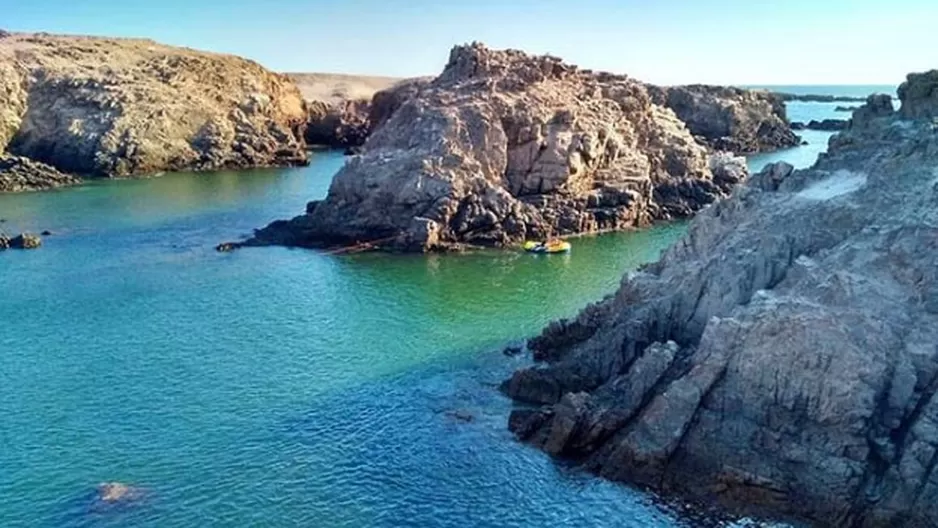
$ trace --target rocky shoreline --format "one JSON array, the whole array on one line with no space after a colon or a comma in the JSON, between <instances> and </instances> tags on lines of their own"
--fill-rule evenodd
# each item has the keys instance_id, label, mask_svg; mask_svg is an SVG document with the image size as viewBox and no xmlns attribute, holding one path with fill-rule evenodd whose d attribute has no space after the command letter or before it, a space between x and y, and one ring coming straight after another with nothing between
<instances>
[{"instance_id":1,"label":"rocky shoreline","mask_svg":"<svg viewBox=\"0 0 938 528\"><path fill-rule=\"evenodd\" d=\"M6 152L0 162L0 192L37 190L78 183L78 177L130 177L168 171L200 171L268 166L290 166L308 163L304 137L307 118L306 106L296 86L286 77L267 71L258 64L236 57L167 46L144 40L10 33L0 40L0 153Z\"/></svg>"},{"instance_id":2,"label":"rocky shoreline","mask_svg":"<svg viewBox=\"0 0 938 528\"><path fill-rule=\"evenodd\" d=\"M497 51L478 43L454 48L443 74L434 79L406 83L375 94L366 123L372 129L360 155L352 158L336 176L326 199L309 204L306 214L261 228L243 245L281 245L317 248L366 244L374 248L401 251L435 251L477 246L506 246L528 239L646 226L655 221L686 217L729 192L745 177L745 161L720 151L731 147L745 153L799 145L800 139L792 133L781 101L770 93L709 86L654 88L626 76L580 69L549 56L534 57L515 50Z\"/></svg>"},{"instance_id":3,"label":"rocky shoreline","mask_svg":"<svg viewBox=\"0 0 938 528\"><path fill-rule=\"evenodd\" d=\"M528 344L538 365L518 371L501 388L521 404L509 418L509 428L521 439L607 478L717 502L735 511L760 513L820 525L860 527L896 526L923 527L938 524L938 400L938 214L938 135L933 121L938 115L938 71L909 77L899 90L900 110L894 112L890 96L870 96L812 169L796 170L785 164L772 164L728 198L706 209L692 221L688 234L657 262L625 277L618 291L569 320L554 322Z\"/></svg>"}]
</instances>

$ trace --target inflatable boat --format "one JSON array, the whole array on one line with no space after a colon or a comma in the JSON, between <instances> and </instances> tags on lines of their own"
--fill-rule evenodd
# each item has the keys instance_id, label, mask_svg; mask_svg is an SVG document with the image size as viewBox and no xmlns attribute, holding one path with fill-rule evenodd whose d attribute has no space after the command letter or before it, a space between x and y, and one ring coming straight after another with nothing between
<instances>
[{"instance_id":1,"label":"inflatable boat","mask_svg":"<svg viewBox=\"0 0 938 528\"><path fill-rule=\"evenodd\" d=\"M533 241L529 241L524 244L524 250L533 253L563 253L568 252L572 249L570 243L563 241L556 241L545 244Z\"/></svg>"}]
</instances>

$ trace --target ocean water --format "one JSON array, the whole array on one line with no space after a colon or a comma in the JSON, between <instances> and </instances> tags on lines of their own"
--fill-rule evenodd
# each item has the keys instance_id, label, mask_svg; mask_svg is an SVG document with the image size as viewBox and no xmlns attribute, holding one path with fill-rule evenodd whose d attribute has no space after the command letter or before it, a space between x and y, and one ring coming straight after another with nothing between
<instances>
[{"instance_id":1,"label":"ocean water","mask_svg":"<svg viewBox=\"0 0 938 528\"><path fill-rule=\"evenodd\" d=\"M642 231L576 239L572 254L540 257L507 250L443 256L332 255L281 248L252 248L225 255L212 251L217 242L241 238L269 220L302 211L307 200L324 195L343 158L335 153L317 153L309 168L205 174L175 174L147 180L99 182L53 192L0 196L0 228L10 231L53 231L40 251L0 253L0 527L351 526L584 526L666 527L702 525L649 494L593 478L514 441L505 426L511 405L495 387L527 359L502 355L499 349L615 290L624 272L654 258L684 232L680 223ZM122 481L145 490L140 500L124 508L96 508L92 497L96 484L107 481ZM805 147L770 155L783 159L811 156ZM768 158L753 157L754 167Z\"/></svg>"}]
</instances>

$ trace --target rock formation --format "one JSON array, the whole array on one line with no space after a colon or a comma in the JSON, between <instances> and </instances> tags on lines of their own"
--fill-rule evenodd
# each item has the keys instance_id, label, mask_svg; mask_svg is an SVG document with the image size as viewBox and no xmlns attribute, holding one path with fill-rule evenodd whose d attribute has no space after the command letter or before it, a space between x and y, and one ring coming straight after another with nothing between
<instances>
[{"instance_id":1,"label":"rock formation","mask_svg":"<svg viewBox=\"0 0 938 528\"><path fill-rule=\"evenodd\" d=\"M866 97L844 96L808 94L796 94L780 92L774 94L784 101L815 102L831 103L829 102L861 102L865 101Z\"/></svg>"},{"instance_id":2,"label":"rock formation","mask_svg":"<svg viewBox=\"0 0 938 528\"><path fill-rule=\"evenodd\" d=\"M859 108L859 106L838 106L833 109L837 112L852 112Z\"/></svg>"},{"instance_id":3,"label":"rock formation","mask_svg":"<svg viewBox=\"0 0 938 528\"><path fill-rule=\"evenodd\" d=\"M350 159L334 180L326 200L309 204L306 214L289 221L278 221L259 231L249 244L279 244L314 247L380 241L383 247L415 251L452 248L466 245L501 246L528 239L645 225L653 221L685 217L726 194L747 175L742 159L720 154L711 157L670 110L653 103L644 85L625 76L586 72L550 56L532 57L516 50L497 51L475 44L455 47L442 74L430 83L408 87L405 95L391 94L380 109L379 125L368 140L363 154Z\"/></svg>"},{"instance_id":4,"label":"rock formation","mask_svg":"<svg viewBox=\"0 0 938 528\"><path fill-rule=\"evenodd\" d=\"M822 120L812 120L807 123L798 122L794 122L790 125L793 130L802 130L833 131L837 131L844 130L848 125L848 121L839 119L826 119Z\"/></svg>"},{"instance_id":5,"label":"rock formation","mask_svg":"<svg viewBox=\"0 0 938 528\"><path fill-rule=\"evenodd\" d=\"M422 86L426 85L429 80L418 78L399 81L364 98L354 99L332 99L326 100L308 99L308 124L306 134L306 142L310 145L318 145L352 150L362 146L375 128L389 118L392 113L408 98L416 94Z\"/></svg>"},{"instance_id":6,"label":"rock formation","mask_svg":"<svg viewBox=\"0 0 938 528\"><path fill-rule=\"evenodd\" d=\"M772 164L728 198L703 211L691 223L688 234L657 262L625 277L618 291L572 319L553 323L528 344L539 365L518 371L502 387L513 399L533 405L513 411L508 425L518 436L552 454L574 460L605 477L622 480L823 525L850 527L904 526L921 527L938 525L938 270L938 135L933 119L938 116L938 103L928 86L938 74L912 75L899 92L902 108L894 113L889 96L873 96L855 113L848 129L832 138L829 151L810 169L796 171L788 164Z\"/></svg>"},{"instance_id":7,"label":"rock formation","mask_svg":"<svg viewBox=\"0 0 938 528\"><path fill-rule=\"evenodd\" d=\"M34 235L25 233L12 237L7 236L1 229L0 232L0 251L8 249L36 249L40 247L42 243L41 237Z\"/></svg>"},{"instance_id":8,"label":"rock formation","mask_svg":"<svg viewBox=\"0 0 938 528\"><path fill-rule=\"evenodd\" d=\"M307 159L303 138L306 116L304 101L294 83L246 59L165 46L145 40L15 34L0 40L0 149L55 167L60 171L92 176L132 176L171 170L199 170L303 164ZM26 188L43 185L43 171L37 184L19 184Z\"/></svg>"},{"instance_id":9,"label":"rock formation","mask_svg":"<svg viewBox=\"0 0 938 528\"><path fill-rule=\"evenodd\" d=\"M777 95L763 91L746 90L730 87L699 85L670 87L648 87L654 103L671 108L701 142L715 150L735 152L739 154L770 151L799 145L801 140L792 131L787 119L784 101Z\"/></svg>"},{"instance_id":10,"label":"rock formation","mask_svg":"<svg viewBox=\"0 0 938 528\"><path fill-rule=\"evenodd\" d=\"M14 192L43 190L80 183L80 179L72 175L65 174L48 165L22 157L5 155L0 154L0 192Z\"/></svg>"}]
</instances>

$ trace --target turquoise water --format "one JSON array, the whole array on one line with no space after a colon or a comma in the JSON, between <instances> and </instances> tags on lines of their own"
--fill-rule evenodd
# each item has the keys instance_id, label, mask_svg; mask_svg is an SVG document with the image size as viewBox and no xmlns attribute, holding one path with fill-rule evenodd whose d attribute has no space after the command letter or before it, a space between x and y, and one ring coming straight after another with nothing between
<instances>
[{"instance_id":1,"label":"turquoise water","mask_svg":"<svg viewBox=\"0 0 938 528\"><path fill-rule=\"evenodd\" d=\"M495 391L496 384L526 360L502 356L499 348L615 289L623 272L653 258L682 233L682 226L577 240L571 255L542 257L512 252L488 252L458 256L385 256L331 257L308 251L266 247L219 255L211 249L219 241L238 238L271 219L302 210L306 200L323 195L342 157L320 153L308 169L168 176L157 179L98 183L56 192L0 196L0 215L7 230L54 231L40 251L0 253L4 286L0 308L0 526L519 526L570 525L676 526L681 518L644 494L551 464L543 454L514 442L505 427L510 404ZM90 510L92 489L100 482L114 480L146 488L145 498L131 508ZM455 410L474 418L466 424L449 414Z\"/></svg>"},{"instance_id":2,"label":"turquoise water","mask_svg":"<svg viewBox=\"0 0 938 528\"><path fill-rule=\"evenodd\" d=\"M303 210L306 201L324 195L343 157L319 152L308 168L194 175L177 174L149 180L102 182L48 193L0 195L0 226L9 231L54 231L40 251L0 253L0 325L0 526L99 527L122 526L585 526L666 527L699 525L644 493L573 471L514 441L505 426L510 403L495 390L497 384L527 360L502 356L500 348L614 290L625 271L654 258L684 232L681 225L576 240L571 255L535 256L510 251L440 256L328 256L309 251L262 247L220 255L211 248L220 241L239 239L266 222ZM91 508L96 484L116 479L145 489L144 499L130 507L101 510ZM753 168L778 159L809 165L830 135L808 146L750 158Z\"/></svg>"}]
</instances>

